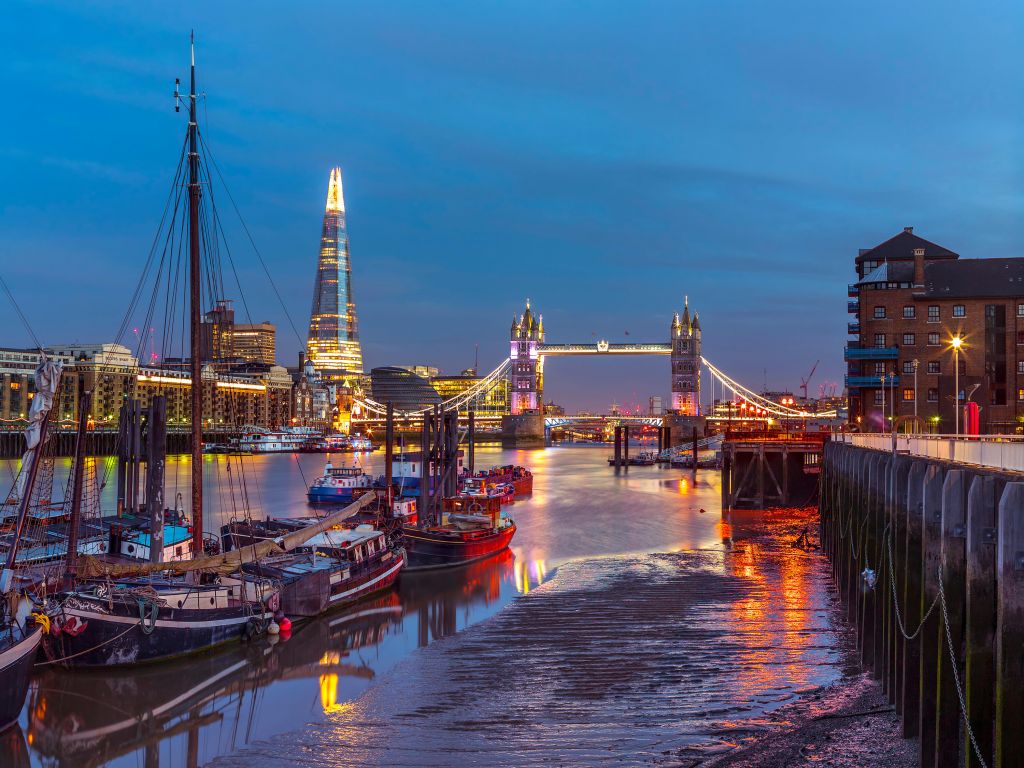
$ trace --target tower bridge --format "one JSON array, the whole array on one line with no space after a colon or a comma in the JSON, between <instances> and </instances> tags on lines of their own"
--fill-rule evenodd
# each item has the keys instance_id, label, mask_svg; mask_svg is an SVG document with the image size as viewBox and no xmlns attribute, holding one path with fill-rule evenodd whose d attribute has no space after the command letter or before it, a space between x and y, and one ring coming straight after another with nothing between
<instances>
[{"instance_id":1,"label":"tower bridge","mask_svg":"<svg viewBox=\"0 0 1024 768\"><path fill-rule=\"evenodd\" d=\"M567 425L573 417L544 417L543 396L546 359L570 356L662 355L669 358L671 400L667 413L660 417L638 417L643 423L670 428L670 441L674 444L690 441L694 431L703 434L707 419L700 409L701 375L705 370L738 400L779 419L806 419L835 416L835 411L815 414L771 401L731 378L702 355L702 331L698 315L690 313L687 299L682 312L673 314L665 341L639 342L610 342L604 339L588 343L553 343L548 340L541 315L535 315L528 299L523 314L513 316L509 340L509 357L471 387L435 405L427 405L408 411L395 411L396 418L404 422L418 421L423 414L436 408L445 411L473 411L496 386L509 386L509 413L501 418L503 443L516 447L541 447L544 443L545 428ZM387 411L387 405L367 397L355 399L361 415L356 421L369 423L379 421ZM595 417L580 417L581 421Z\"/></svg>"},{"instance_id":2,"label":"tower bridge","mask_svg":"<svg viewBox=\"0 0 1024 768\"><path fill-rule=\"evenodd\" d=\"M550 357L581 356L664 355L670 358L671 405L669 413L661 421L680 436L691 434L694 428L703 434L705 423L700 411L701 351L702 331L697 313L691 316L686 298L682 315L675 313L670 324L667 342L641 342L615 343L602 339L592 343L550 343L547 339L541 314L535 316L528 299L523 314L513 317L510 333L510 388L511 414L503 420L503 431L506 442L517 447L544 444L543 393L545 360Z\"/></svg>"}]
</instances>

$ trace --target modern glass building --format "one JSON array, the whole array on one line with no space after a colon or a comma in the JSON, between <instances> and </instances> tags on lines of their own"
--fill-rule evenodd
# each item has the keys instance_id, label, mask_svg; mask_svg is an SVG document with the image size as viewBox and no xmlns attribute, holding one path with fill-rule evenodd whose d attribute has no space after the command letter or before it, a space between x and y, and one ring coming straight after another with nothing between
<instances>
[{"instance_id":1,"label":"modern glass building","mask_svg":"<svg viewBox=\"0 0 1024 768\"><path fill-rule=\"evenodd\" d=\"M351 270L341 172L340 168L334 168L331 173L322 230L321 244L311 314L307 347L307 356L317 373L324 379L342 377L347 373L363 373L363 360L359 341L355 305L352 290Z\"/></svg>"}]
</instances>

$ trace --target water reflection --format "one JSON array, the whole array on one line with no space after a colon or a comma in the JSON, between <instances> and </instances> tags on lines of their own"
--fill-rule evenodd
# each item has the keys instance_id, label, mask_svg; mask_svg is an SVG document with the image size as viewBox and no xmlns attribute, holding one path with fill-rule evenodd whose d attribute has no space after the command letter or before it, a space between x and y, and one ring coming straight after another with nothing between
<instances>
[{"instance_id":1,"label":"water reflection","mask_svg":"<svg viewBox=\"0 0 1024 768\"><path fill-rule=\"evenodd\" d=\"M344 713L354 699L407 652L407 639L415 636L417 645L428 644L494 612L514 595L512 554L506 551L501 557L468 565L460 571L440 571L403 577L398 589L357 607L352 611L323 617L297 628L291 637L257 642L166 664L95 673L48 670L40 674L27 706L28 739L35 756L54 766L136 765L140 758L147 765L198 765L220 754L229 753L251 741L299 727L314 718Z\"/></svg>"}]
</instances>

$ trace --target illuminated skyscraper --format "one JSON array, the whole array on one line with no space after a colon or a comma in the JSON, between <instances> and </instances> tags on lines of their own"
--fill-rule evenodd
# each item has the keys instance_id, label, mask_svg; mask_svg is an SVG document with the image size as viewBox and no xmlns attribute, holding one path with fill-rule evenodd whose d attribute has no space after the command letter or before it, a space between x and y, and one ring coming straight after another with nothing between
<instances>
[{"instance_id":1,"label":"illuminated skyscraper","mask_svg":"<svg viewBox=\"0 0 1024 768\"><path fill-rule=\"evenodd\" d=\"M331 173L322 230L321 245L310 320L307 355L317 373L326 378L341 376L347 373L363 373L363 364L358 335L355 305L352 292L351 267L345 218L345 209L340 168L334 168Z\"/></svg>"}]
</instances>

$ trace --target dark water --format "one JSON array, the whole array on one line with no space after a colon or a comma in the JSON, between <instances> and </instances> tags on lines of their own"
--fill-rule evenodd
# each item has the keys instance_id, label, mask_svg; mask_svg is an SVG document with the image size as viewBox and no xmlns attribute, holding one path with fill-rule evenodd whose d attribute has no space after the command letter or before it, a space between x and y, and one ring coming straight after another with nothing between
<instances>
[{"instance_id":1,"label":"dark water","mask_svg":"<svg viewBox=\"0 0 1024 768\"><path fill-rule=\"evenodd\" d=\"M840 674L841 637L821 558L788 545L810 520L806 512L724 521L719 511L719 473L635 467L617 477L605 462L607 449L578 447L528 451L478 450L478 465L519 462L535 469L534 496L511 507L519 528L511 553L455 571L403 576L397 591L299 628L288 641L242 646L180 662L115 673L41 672L22 717L22 730L33 765L180 766L381 765L672 764L736 742L771 721L771 712L803 690L831 682ZM241 480L254 514L305 514L304 482L320 473L323 456L278 456L206 459L212 531L241 506ZM187 499L188 464L172 461L169 474ZM365 460L371 470L381 456Z\"/></svg>"}]
</instances>

